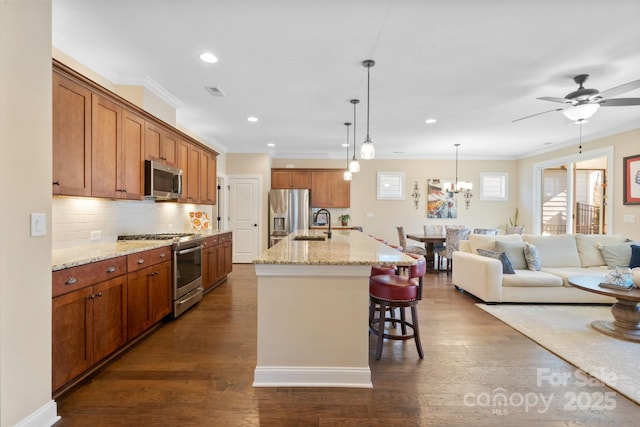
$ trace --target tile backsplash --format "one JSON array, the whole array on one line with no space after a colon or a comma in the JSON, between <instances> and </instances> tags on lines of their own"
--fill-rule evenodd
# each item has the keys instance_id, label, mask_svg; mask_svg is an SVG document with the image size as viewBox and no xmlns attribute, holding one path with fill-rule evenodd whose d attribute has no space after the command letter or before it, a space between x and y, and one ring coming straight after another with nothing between
<instances>
[{"instance_id":1,"label":"tile backsplash","mask_svg":"<svg viewBox=\"0 0 640 427\"><path fill-rule=\"evenodd\" d=\"M114 242L119 234L133 234L175 232L192 232L189 211L203 211L209 213L210 218L214 218L212 214L215 206L146 201L115 201L106 199L61 197L54 197L52 203L52 243L53 249L59 249L86 245L101 242ZM92 233L101 235L95 240L91 239ZM216 223L212 220L212 226L216 228Z\"/></svg>"}]
</instances>

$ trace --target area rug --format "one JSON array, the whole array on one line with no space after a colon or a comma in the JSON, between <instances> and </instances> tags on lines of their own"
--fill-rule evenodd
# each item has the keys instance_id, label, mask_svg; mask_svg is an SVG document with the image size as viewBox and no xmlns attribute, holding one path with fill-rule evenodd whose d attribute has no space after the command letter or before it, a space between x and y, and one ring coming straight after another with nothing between
<instances>
[{"instance_id":1,"label":"area rug","mask_svg":"<svg viewBox=\"0 0 640 427\"><path fill-rule=\"evenodd\" d=\"M542 305L521 305L505 304L497 305L475 304L480 308L494 316L556 355L640 405L640 344L610 337L593 329L590 324L594 320L613 320L610 307L606 306Z\"/></svg>"}]
</instances>

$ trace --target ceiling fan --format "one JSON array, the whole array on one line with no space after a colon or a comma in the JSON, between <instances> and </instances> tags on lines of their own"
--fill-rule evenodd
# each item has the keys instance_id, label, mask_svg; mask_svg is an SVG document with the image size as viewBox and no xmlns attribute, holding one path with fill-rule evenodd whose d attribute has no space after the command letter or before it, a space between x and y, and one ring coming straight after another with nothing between
<instances>
[{"instance_id":1,"label":"ceiling fan","mask_svg":"<svg viewBox=\"0 0 640 427\"><path fill-rule=\"evenodd\" d=\"M601 92L595 89L584 88L584 84L590 75L581 73L573 78L574 82L579 85L577 90L568 94L564 98L552 97L541 97L536 99L565 104L565 108L558 108L538 113L517 119L511 122L515 122L551 112L558 111L562 111L565 116L573 121L582 123L592 116L600 107L640 105L640 98L618 98L612 99L614 96L640 88L640 79L617 86Z\"/></svg>"}]
</instances>

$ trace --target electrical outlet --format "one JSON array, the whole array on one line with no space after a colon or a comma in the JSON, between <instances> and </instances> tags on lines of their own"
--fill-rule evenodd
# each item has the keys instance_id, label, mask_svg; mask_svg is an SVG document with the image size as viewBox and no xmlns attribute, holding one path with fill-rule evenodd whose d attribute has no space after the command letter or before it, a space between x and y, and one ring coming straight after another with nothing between
<instances>
[{"instance_id":1,"label":"electrical outlet","mask_svg":"<svg viewBox=\"0 0 640 427\"><path fill-rule=\"evenodd\" d=\"M90 236L90 240L93 241L100 240L101 238L101 231L97 230L99 231L91 231Z\"/></svg>"}]
</instances>

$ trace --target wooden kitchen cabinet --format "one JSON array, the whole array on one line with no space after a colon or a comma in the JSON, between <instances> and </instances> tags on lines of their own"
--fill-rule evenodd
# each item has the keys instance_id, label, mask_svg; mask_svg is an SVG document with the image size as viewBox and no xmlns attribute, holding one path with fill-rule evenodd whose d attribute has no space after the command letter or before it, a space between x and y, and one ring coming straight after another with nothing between
<instances>
[{"instance_id":1,"label":"wooden kitchen cabinet","mask_svg":"<svg viewBox=\"0 0 640 427\"><path fill-rule=\"evenodd\" d=\"M178 168L182 169L183 173L183 189L182 198L178 201L189 203L200 203L200 162L201 148L181 139L178 141L177 158Z\"/></svg>"},{"instance_id":2,"label":"wooden kitchen cabinet","mask_svg":"<svg viewBox=\"0 0 640 427\"><path fill-rule=\"evenodd\" d=\"M54 72L52 77L53 89L53 113L52 118L53 130L52 134L53 144L53 195L90 196L91 192L91 91L83 86L58 73Z\"/></svg>"},{"instance_id":3,"label":"wooden kitchen cabinet","mask_svg":"<svg viewBox=\"0 0 640 427\"><path fill-rule=\"evenodd\" d=\"M219 280L226 277L230 273L232 272L232 233L224 233L219 235L218 258L218 272Z\"/></svg>"},{"instance_id":4,"label":"wooden kitchen cabinet","mask_svg":"<svg viewBox=\"0 0 640 427\"><path fill-rule=\"evenodd\" d=\"M315 208L346 208L350 207L350 181L343 180L343 170L315 170L311 172L312 181L311 194L311 206Z\"/></svg>"},{"instance_id":5,"label":"wooden kitchen cabinet","mask_svg":"<svg viewBox=\"0 0 640 427\"><path fill-rule=\"evenodd\" d=\"M132 340L171 313L172 294L170 249L166 247L129 255L127 256L128 272L127 317L128 339Z\"/></svg>"},{"instance_id":6,"label":"wooden kitchen cabinet","mask_svg":"<svg viewBox=\"0 0 640 427\"><path fill-rule=\"evenodd\" d=\"M286 169L272 169L271 174L271 189L311 189L312 182L311 177L311 171L306 170Z\"/></svg>"},{"instance_id":7,"label":"wooden kitchen cabinet","mask_svg":"<svg viewBox=\"0 0 640 427\"><path fill-rule=\"evenodd\" d=\"M144 133L145 142L144 147L145 159L148 160L160 161L171 166L175 166L176 162L176 158L177 136L168 130L148 120L145 123L145 135Z\"/></svg>"},{"instance_id":8,"label":"wooden kitchen cabinet","mask_svg":"<svg viewBox=\"0 0 640 427\"><path fill-rule=\"evenodd\" d=\"M213 289L218 281L218 269L217 265L218 261L218 253L219 245L218 236L212 236L205 239L203 243L204 247L203 252L203 287L205 292Z\"/></svg>"},{"instance_id":9,"label":"wooden kitchen cabinet","mask_svg":"<svg viewBox=\"0 0 640 427\"><path fill-rule=\"evenodd\" d=\"M52 390L57 390L123 346L127 340L127 282L125 256L114 259L53 272L52 327ZM93 283L94 279L100 282Z\"/></svg>"},{"instance_id":10,"label":"wooden kitchen cabinet","mask_svg":"<svg viewBox=\"0 0 640 427\"><path fill-rule=\"evenodd\" d=\"M203 204L215 205L217 196L217 180L216 161L216 157L206 150L202 150L200 158L200 203Z\"/></svg>"},{"instance_id":11,"label":"wooden kitchen cabinet","mask_svg":"<svg viewBox=\"0 0 640 427\"><path fill-rule=\"evenodd\" d=\"M144 119L124 109L119 105L100 95L92 94L92 105L92 196L119 199L141 200L143 196L143 187Z\"/></svg>"}]
</instances>

